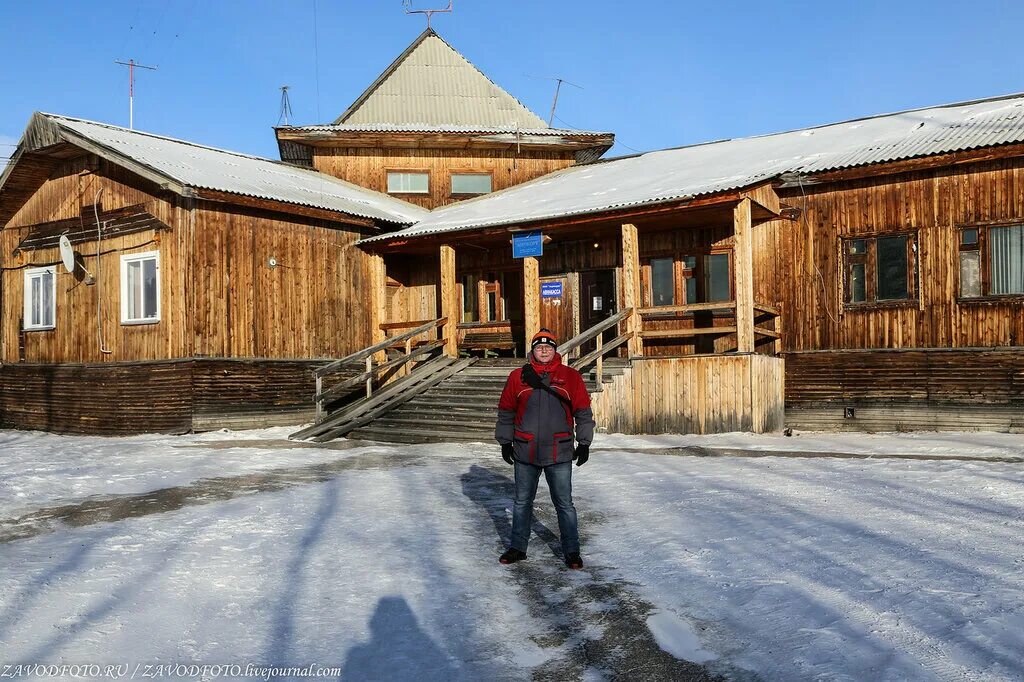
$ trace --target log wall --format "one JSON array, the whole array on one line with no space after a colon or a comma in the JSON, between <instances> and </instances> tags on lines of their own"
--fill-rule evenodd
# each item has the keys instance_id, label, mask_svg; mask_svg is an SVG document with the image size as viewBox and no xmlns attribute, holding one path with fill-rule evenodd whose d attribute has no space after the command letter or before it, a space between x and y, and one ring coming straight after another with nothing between
<instances>
[{"instance_id":1,"label":"log wall","mask_svg":"<svg viewBox=\"0 0 1024 682\"><path fill-rule=\"evenodd\" d=\"M303 423L312 419L313 368L320 363L304 361L234 361L219 359L197 359L136 363L80 364L17 364L0 366L0 427L67 433L102 435L125 435L141 433L179 433L227 428L252 428Z\"/></svg>"}]
</instances>

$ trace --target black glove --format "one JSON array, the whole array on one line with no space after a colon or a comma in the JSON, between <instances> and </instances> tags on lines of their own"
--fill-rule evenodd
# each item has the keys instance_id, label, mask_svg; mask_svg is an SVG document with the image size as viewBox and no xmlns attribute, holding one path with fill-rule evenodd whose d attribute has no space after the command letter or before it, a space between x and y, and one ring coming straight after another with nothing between
<instances>
[{"instance_id":1,"label":"black glove","mask_svg":"<svg viewBox=\"0 0 1024 682\"><path fill-rule=\"evenodd\" d=\"M589 445L580 444L575 448L574 457L576 460L576 466L581 466L587 462L589 458Z\"/></svg>"},{"instance_id":2,"label":"black glove","mask_svg":"<svg viewBox=\"0 0 1024 682\"><path fill-rule=\"evenodd\" d=\"M501 444L501 453L502 457L506 463L510 465L514 465L514 451L513 447L511 443Z\"/></svg>"}]
</instances>

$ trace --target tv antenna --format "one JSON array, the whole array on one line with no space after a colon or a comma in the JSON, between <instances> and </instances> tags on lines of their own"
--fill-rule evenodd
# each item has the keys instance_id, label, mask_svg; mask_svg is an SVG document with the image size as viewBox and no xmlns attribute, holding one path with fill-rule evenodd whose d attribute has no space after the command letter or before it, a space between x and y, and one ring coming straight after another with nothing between
<instances>
[{"instance_id":1,"label":"tv antenna","mask_svg":"<svg viewBox=\"0 0 1024 682\"><path fill-rule=\"evenodd\" d=\"M284 85L280 87L281 93L281 99L278 126L290 126L289 119L292 113L288 92L290 86Z\"/></svg>"},{"instance_id":2,"label":"tv antenna","mask_svg":"<svg viewBox=\"0 0 1024 682\"><path fill-rule=\"evenodd\" d=\"M561 87L563 83L567 84L582 90L585 88L560 77L531 76L529 77L547 80L557 81L556 88L550 113L548 123L549 127L553 126L553 122L560 92Z\"/></svg>"},{"instance_id":3,"label":"tv antenna","mask_svg":"<svg viewBox=\"0 0 1024 682\"><path fill-rule=\"evenodd\" d=\"M403 0L406 14L413 14L417 13L426 15L427 23L427 30L431 29L431 19L434 13L451 13L453 10L453 0L449 0L447 8L443 9L438 9L416 10L411 9L411 0Z\"/></svg>"},{"instance_id":4,"label":"tv antenna","mask_svg":"<svg viewBox=\"0 0 1024 682\"><path fill-rule=\"evenodd\" d=\"M127 66L129 70L129 129L133 129L133 110L134 88L134 69L139 68L150 70L157 70L157 66L148 66L135 63L133 59L126 61L115 60L115 63Z\"/></svg>"}]
</instances>

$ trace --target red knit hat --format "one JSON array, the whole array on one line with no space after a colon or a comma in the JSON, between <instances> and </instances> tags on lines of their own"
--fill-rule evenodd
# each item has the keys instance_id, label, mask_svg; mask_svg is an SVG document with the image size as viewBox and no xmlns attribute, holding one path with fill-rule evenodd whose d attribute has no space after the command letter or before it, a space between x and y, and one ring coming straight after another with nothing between
<instances>
[{"instance_id":1,"label":"red knit hat","mask_svg":"<svg viewBox=\"0 0 1024 682\"><path fill-rule=\"evenodd\" d=\"M531 350L542 344L547 344L555 348L557 347L555 335L549 329L543 328L534 335L531 342Z\"/></svg>"}]
</instances>

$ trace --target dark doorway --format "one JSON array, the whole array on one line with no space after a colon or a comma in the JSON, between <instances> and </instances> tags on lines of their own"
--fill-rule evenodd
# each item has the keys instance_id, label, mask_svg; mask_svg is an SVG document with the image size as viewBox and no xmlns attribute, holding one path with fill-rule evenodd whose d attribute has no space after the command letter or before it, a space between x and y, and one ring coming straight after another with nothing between
<instances>
[{"instance_id":1,"label":"dark doorway","mask_svg":"<svg viewBox=\"0 0 1024 682\"><path fill-rule=\"evenodd\" d=\"M615 271L612 269L583 272L579 273L580 291L580 329L581 333L616 313L617 309L615 279ZM617 334L617 328L613 327L603 333L603 341L609 341L615 338ZM581 353L585 353L595 349L596 342L591 340L581 348Z\"/></svg>"}]
</instances>

